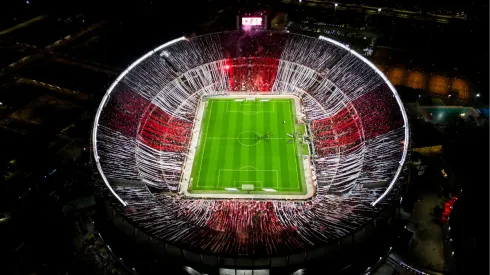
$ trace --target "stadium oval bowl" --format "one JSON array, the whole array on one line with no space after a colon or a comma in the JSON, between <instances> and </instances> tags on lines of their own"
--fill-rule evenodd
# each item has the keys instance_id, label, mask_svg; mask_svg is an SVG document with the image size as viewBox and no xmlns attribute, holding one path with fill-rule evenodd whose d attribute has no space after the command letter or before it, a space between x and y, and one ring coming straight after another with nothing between
<instances>
[{"instance_id":1,"label":"stadium oval bowl","mask_svg":"<svg viewBox=\"0 0 490 275\"><path fill-rule=\"evenodd\" d=\"M112 84L103 98L95 118L92 140L95 162L101 177L106 212L117 227L139 247L150 252L149 258L164 259L160 255L173 256L180 264L209 267L246 268L284 268L301 266L320 261L330 266L330 270L342 269L352 264L352 253L366 249L377 258L381 255L374 252L389 231L389 221L396 211L399 199L399 187L406 176L405 165L409 148L409 130L406 114L396 90L376 67L362 56L339 42L323 37L316 38L291 33L230 31L189 38L182 37L164 44L146 54L128 67ZM314 196L307 200L246 200L182 198L179 188L198 106L203 97L232 94L290 95L298 98L311 136L313 152L310 159L316 186Z\"/></svg>"}]
</instances>

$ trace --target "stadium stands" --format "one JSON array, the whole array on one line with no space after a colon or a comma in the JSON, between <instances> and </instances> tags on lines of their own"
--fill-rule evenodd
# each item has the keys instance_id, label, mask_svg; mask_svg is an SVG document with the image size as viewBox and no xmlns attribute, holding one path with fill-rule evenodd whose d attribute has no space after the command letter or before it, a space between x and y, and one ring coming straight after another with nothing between
<instances>
[{"instance_id":1,"label":"stadium stands","mask_svg":"<svg viewBox=\"0 0 490 275\"><path fill-rule=\"evenodd\" d=\"M182 247L208 255L244 255L270 257L287 252L323 247L356 232L375 219L397 199L397 187L382 200L389 187L363 189L363 184L382 182L395 183L403 169L408 140L403 108L397 100L394 91L376 71L348 50L327 41L301 35L282 33L233 31L180 40L150 55L132 68L108 92L110 97L101 104L99 120L94 123L94 151L106 184L127 206L119 205L120 212L137 228L166 244ZM308 201L275 200L271 201L194 199L182 197L179 193L179 186L188 152L198 105L204 97L237 93L253 93L257 92L274 95L293 95L300 99L305 120L311 132L315 153L311 158L316 184L316 195ZM120 180L132 181L133 185L117 185Z\"/></svg>"}]
</instances>

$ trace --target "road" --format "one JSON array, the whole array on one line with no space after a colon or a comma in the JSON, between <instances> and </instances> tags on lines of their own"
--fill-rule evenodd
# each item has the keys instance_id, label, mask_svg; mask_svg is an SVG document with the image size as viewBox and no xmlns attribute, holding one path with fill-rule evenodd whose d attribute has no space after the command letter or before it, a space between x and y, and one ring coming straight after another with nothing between
<instances>
[{"instance_id":1,"label":"road","mask_svg":"<svg viewBox=\"0 0 490 275\"><path fill-rule=\"evenodd\" d=\"M26 27L32 24L33 23L44 20L45 19L49 16L46 15L41 15L36 17L21 23L17 25L7 29L0 31L0 36L3 35L7 34L18 29Z\"/></svg>"},{"instance_id":2,"label":"road","mask_svg":"<svg viewBox=\"0 0 490 275\"><path fill-rule=\"evenodd\" d=\"M346 4L338 3L338 6L334 6L333 2L327 1L320 1L316 2L312 1L305 1L300 4L294 0L282 0L283 3L287 4L305 6L317 8L331 9L347 11L353 11L361 13L365 13L369 15L378 15L410 19L426 21L435 21L441 23L448 23L455 20L463 20L465 19L454 16L433 14L428 13L424 14L417 12L405 10L400 10L388 8L384 8L378 11L378 7L374 7L352 4Z\"/></svg>"},{"instance_id":3,"label":"road","mask_svg":"<svg viewBox=\"0 0 490 275\"><path fill-rule=\"evenodd\" d=\"M27 56L5 67L0 70L0 77L1 77L31 62L39 59L45 56L45 52L50 52L60 47L64 46L85 35L103 26L104 22L100 21L92 25L86 29L79 32L73 35L69 35L61 39L56 41L48 46L44 48L44 52L39 52L35 54Z\"/></svg>"}]
</instances>

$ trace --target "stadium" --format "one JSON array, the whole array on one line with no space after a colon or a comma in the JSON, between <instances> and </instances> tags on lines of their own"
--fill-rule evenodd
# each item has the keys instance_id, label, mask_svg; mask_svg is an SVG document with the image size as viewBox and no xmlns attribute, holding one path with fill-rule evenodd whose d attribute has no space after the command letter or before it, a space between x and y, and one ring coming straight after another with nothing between
<instances>
[{"instance_id":1,"label":"stadium","mask_svg":"<svg viewBox=\"0 0 490 275\"><path fill-rule=\"evenodd\" d=\"M409 129L406 114L398 94L386 78L373 64L347 46L325 37L318 38L283 32L257 31L231 31L188 38L182 37L164 44L146 54L128 67L110 86L97 111L92 136L94 158L101 178L107 217L147 259L177 263L214 274L220 269L286 270L291 271L320 262L328 266L329 273L352 268L353 254L366 251L364 270L388 249L391 222L400 200L399 190L406 176L405 165L409 150Z\"/></svg>"}]
</instances>

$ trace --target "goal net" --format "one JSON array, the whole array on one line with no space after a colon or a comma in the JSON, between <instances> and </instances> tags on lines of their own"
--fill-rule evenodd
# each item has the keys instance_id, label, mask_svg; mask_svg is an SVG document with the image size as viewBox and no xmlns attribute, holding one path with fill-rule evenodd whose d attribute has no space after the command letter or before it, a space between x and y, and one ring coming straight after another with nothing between
<instances>
[{"instance_id":1,"label":"goal net","mask_svg":"<svg viewBox=\"0 0 490 275\"><path fill-rule=\"evenodd\" d=\"M254 189L254 185L252 184L242 184L242 190L245 191L253 191Z\"/></svg>"}]
</instances>

